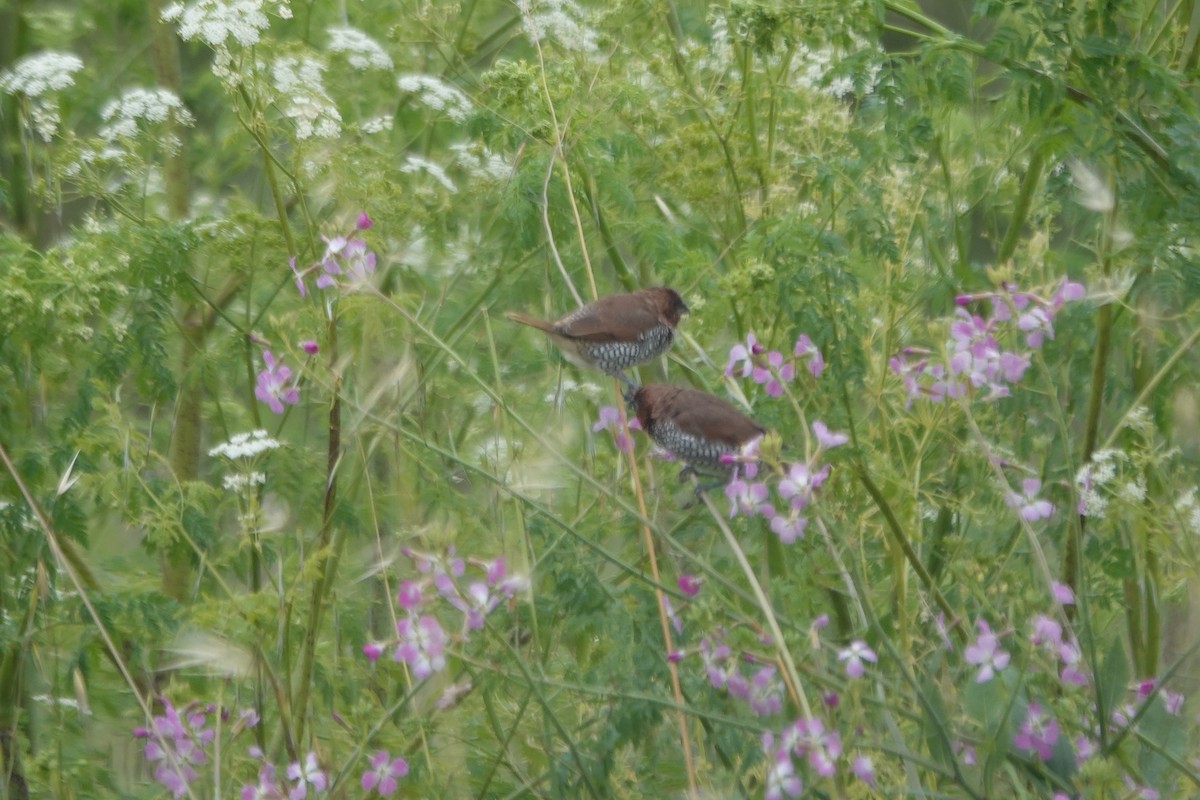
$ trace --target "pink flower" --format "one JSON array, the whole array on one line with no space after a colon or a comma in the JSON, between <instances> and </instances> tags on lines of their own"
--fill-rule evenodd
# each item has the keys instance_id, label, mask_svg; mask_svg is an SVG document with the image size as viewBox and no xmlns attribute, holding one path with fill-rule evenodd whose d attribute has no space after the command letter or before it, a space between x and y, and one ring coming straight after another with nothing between
<instances>
[{"instance_id":1,"label":"pink flower","mask_svg":"<svg viewBox=\"0 0 1200 800\"><path fill-rule=\"evenodd\" d=\"M812 423L812 428L820 446L824 449L830 449L849 442L849 435L844 433L831 433L823 421L817 420Z\"/></svg>"},{"instance_id":2,"label":"pink flower","mask_svg":"<svg viewBox=\"0 0 1200 800\"><path fill-rule=\"evenodd\" d=\"M864 661L873 663L877 662L877 655L866 643L860 640L851 641L850 646L839 651L837 660L846 662L845 671L850 678L860 678L864 673Z\"/></svg>"},{"instance_id":3,"label":"pink flower","mask_svg":"<svg viewBox=\"0 0 1200 800\"><path fill-rule=\"evenodd\" d=\"M1011 507L1018 509L1021 517L1029 522L1047 518L1053 513L1054 507L1051 503L1037 496L1041 486L1041 481L1036 478L1024 478L1022 482L1022 493L1009 492L1006 502Z\"/></svg>"},{"instance_id":4,"label":"pink flower","mask_svg":"<svg viewBox=\"0 0 1200 800\"><path fill-rule=\"evenodd\" d=\"M701 580L695 576L688 574L683 574L677 580L677 584L680 590L688 597L694 597L699 591L701 587Z\"/></svg>"},{"instance_id":5,"label":"pink flower","mask_svg":"<svg viewBox=\"0 0 1200 800\"><path fill-rule=\"evenodd\" d=\"M312 355L319 352L319 344L314 340L309 339L301 341L300 346L307 354Z\"/></svg>"},{"instance_id":6,"label":"pink flower","mask_svg":"<svg viewBox=\"0 0 1200 800\"><path fill-rule=\"evenodd\" d=\"M400 619L397 623L397 631L400 641L393 654L394 660L408 663L416 679L420 680L444 668L446 662L444 653L447 636L435 617L427 615L421 616L418 620L413 614Z\"/></svg>"},{"instance_id":7,"label":"pink flower","mask_svg":"<svg viewBox=\"0 0 1200 800\"><path fill-rule=\"evenodd\" d=\"M1019 749L1035 751L1038 757L1043 761L1048 761L1053 753L1053 746L1059 736L1059 726L1056 720L1042 709L1039 704L1032 702L1028 704L1026 717L1013 739L1013 745Z\"/></svg>"},{"instance_id":8,"label":"pink flower","mask_svg":"<svg viewBox=\"0 0 1200 800\"><path fill-rule=\"evenodd\" d=\"M267 404L273 413L282 414L284 410L284 404L293 405L298 402L298 390L295 385L288 385L292 375L291 369L277 362L270 350L263 350L263 358L266 368L258 374L255 395L261 401Z\"/></svg>"},{"instance_id":9,"label":"pink flower","mask_svg":"<svg viewBox=\"0 0 1200 800\"><path fill-rule=\"evenodd\" d=\"M366 212L362 211L357 217L355 225L356 229L360 230L364 230L369 228L374 224Z\"/></svg>"},{"instance_id":10,"label":"pink flower","mask_svg":"<svg viewBox=\"0 0 1200 800\"><path fill-rule=\"evenodd\" d=\"M724 372L726 376L731 377L736 370L740 369L740 377L744 378L750 376L754 369L753 357L763 352L765 348L758 343L754 333L750 332L747 336L744 344L739 343L731 348Z\"/></svg>"},{"instance_id":11,"label":"pink flower","mask_svg":"<svg viewBox=\"0 0 1200 800\"><path fill-rule=\"evenodd\" d=\"M1000 648L999 638L992 632L987 622L980 619L977 624L979 631L977 639L966 647L964 653L965 662L980 666L976 676L976 683L983 683L991 680L997 672L1006 668L1010 660L1010 654Z\"/></svg>"},{"instance_id":12,"label":"pink flower","mask_svg":"<svg viewBox=\"0 0 1200 800\"><path fill-rule=\"evenodd\" d=\"M409 767L405 759L398 757L393 760L387 751L379 750L369 758L370 769L362 775L360 784L363 790L368 792L375 791L384 796L392 794L398 786L398 779L407 775Z\"/></svg>"}]
</instances>

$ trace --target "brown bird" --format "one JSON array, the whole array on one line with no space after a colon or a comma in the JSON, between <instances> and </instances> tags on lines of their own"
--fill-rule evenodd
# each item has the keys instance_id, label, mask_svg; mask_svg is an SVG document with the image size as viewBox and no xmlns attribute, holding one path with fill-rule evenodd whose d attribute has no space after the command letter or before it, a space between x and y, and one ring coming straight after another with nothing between
<instances>
[{"instance_id":1,"label":"brown bird","mask_svg":"<svg viewBox=\"0 0 1200 800\"><path fill-rule=\"evenodd\" d=\"M604 296L553 322L542 320L520 312L507 312L506 318L544 331L570 362L582 367L595 367L633 387L637 387L622 370L652 359L667 351L673 342L675 329L682 315L690 310L675 290L665 287L652 287L629 293Z\"/></svg>"},{"instance_id":2,"label":"brown bird","mask_svg":"<svg viewBox=\"0 0 1200 800\"><path fill-rule=\"evenodd\" d=\"M687 463L681 478L689 471L703 470L726 476L733 466L721 462L721 455L738 452L749 442L765 433L765 429L721 398L699 390L665 384L646 384L634 392L632 402L641 426L658 445Z\"/></svg>"}]
</instances>

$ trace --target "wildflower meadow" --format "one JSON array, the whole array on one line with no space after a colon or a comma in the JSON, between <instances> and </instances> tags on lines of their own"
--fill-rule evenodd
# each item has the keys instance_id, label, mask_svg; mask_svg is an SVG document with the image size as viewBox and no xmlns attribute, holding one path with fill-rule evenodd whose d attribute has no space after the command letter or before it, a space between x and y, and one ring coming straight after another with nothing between
<instances>
[{"instance_id":1,"label":"wildflower meadow","mask_svg":"<svg viewBox=\"0 0 1200 800\"><path fill-rule=\"evenodd\" d=\"M1200 15L1194 3L886 0L469 0L413 2L254 0L11 0L0 16L0 800L36 798L1114 798L1200 797ZM622 382L568 361L544 332L505 319L510 311L556 321L599 296L671 286L689 312L657 341L671 349L628 371L631 381L692 387L727 401L764 433L725 450L713 475L654 444Z\"/></svg>"}]
</instances>

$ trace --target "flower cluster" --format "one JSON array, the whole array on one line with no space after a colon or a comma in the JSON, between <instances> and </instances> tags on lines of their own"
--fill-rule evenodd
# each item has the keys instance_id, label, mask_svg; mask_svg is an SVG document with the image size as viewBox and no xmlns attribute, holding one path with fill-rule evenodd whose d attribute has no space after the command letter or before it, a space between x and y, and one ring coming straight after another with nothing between
<instances>
[{"instance_id":1,"label":"flower cluster","mask_svg":"<svg viewBox=\"0 0 1200 800\"><path fill-rule=\"evenodd\" d=\"M486 615L529 585L524 576L508 575L503 556L490 560L457 557L452 548L444 555L421 553L405 548L404 554L413 560L422 577L400 582L396 602L405 613L396 623L396 638L389 642L369 642L363 646L364 655L371 661L377 660L387 647L391 647L393 660L405 663L416 679L423 679L444 668L446 663L446 647L453 640L466 642L472 631L482 628ZM463 615L457 634L448 633L437 617L430 613L432 604L438 598ZM464 580L468 566L482 572L482 579ZM432 587L435 596L428 596Z\"/></svg>"},{"instance_id":2,"label":"flower cluster","mask_svg":"<svg viewBox=\"0 0 1200 800\"><path fill-rule=\"evenodd\" d=\"M275 765L267 761L258 747L250 747L250 754L262 760L255 783L242 784L240 795L242 800L305 800L311 791L315 793L324 792L330 785L329 777L326 771L322 769L314 752L308 752L302 762L293 762L287 765L282 781L276 778L277 770Z\"/></svg>"},{"instance_id":3,"label":"flower cluster","mask_svg":"<svg viewBox=\"0 0 1200 800\"><path fill-rule=\"evenodd\" d=\"M83 63L76 55L52 51L42 51L24 56L9 70L0 71L0 93L23 96L30 102L27 112L29 116L28 124L43 141L49 142L57 131L60 120L57 98L53 94L74 84L74 74L83 68Z\"/></svg>"},{"instance_id":4,"label":"flower cluster","mask_svg":"<svg viewBox=\"0 0 1200 800\"><path fill-rule=\"evenodd\" d=\"M471 102L462 91L438 77L432 75L415 73L402 75L397 78L397 86L403 92L414 94L423 104L436 111L444 112L452 121L460 123L465 122L473 109Z\"/></svg>"},{"instance_id":5,"label":"flower cluster","mask_svg":"<svg viewBox=\"0 0 1200 800\"><path fill-rule=\"evenodd\" d=\"M341 133L341 114L325 89L322 76L326 65L310 57L282 56L271 65L272 80L280 96L278 103L287 117L293 120L298 141L313 138L333 139Z\"/></svg>"},{"instance_id":6,"label":"flower cluster","mask_svg":"<svg viewBox=\"0 0 1200 800\"><path fill-rule=\"evenodd\" d=\"M346 26L335 26L327 29L329 40L328 48L331 52L344 53L350 65L356 69L363 70L370 68L389 70L393 69L393 61L384 49L372 38L358 29Z\"/></svg>"},{"instance_id":7,"label":"flower cluster","mask_svg":"<svg viewBox=\"0 0 1200 800\"><path fill-rule=\"evenodd\" d=\"M767 800L780 800L784 797L799 797L803 791L803 782L797 767L797 761L806 762L815 774L821 777L834 776L843 751L841 737L837 730L826 730L824 723L818 717L798 719L787 725L777 734L768 731L763 734L762 745L768 759L766 790L764 796ZM859 754L852 760L850 768L853 775L871 786L875 783L874 767L869 757Z\"/></svg>"},{"instance_id":8,"label":"flower cluster","mask_svg":"<svg viewBox=\"0 0 1200 800\"><path fill-rule=\"evenodd\" d=\"M1067 302L1083 299L1085 292L1083 285L1062 279L1048 299L1031 292L1019 291L1015 285L1003 285L999 291L959 296L955 301L960 305L950 326L946 360L939 360L928 350L910 347L890 359L889 368L903 379L909 406L916 397L938 402L948 398L964 397L970 391L985 391L983 399L988 401L1010 395L1012 386L1021 381L1031 361L1031 353L1054 336L1053 318ZM991 302L991 316L986 318L961 306L983 301ZM1006 349L1000 339L1007 339L1015 333L1023 334L1025 348Z\"/></svg>"},{"instance_id":9,"label":"flower cluster","mask_svg":"<svg viewBox=\"0 0 1200 800\"><path fill-rule=\"evenodd\" d=\"M106 125L99 130L100 137L110 142L124 138L131 138L137 135L140 123L152 125L171 121L180 126L193 126L194 118L184 106L179 97L169 90L159 87L149 89L141 88L128 89L116 100L109 102L100 113ZM170 152L174 152L179 146L178 139L165 140Z\"/></svg>"},{"instance_id":10,"label":"flower cluster","mask_svg":"<svg viewBox=\"0 0 1200 800\"><path fill-rule=\"evenodd\" d=\"M768 520L770 528L785 543L789 544L802 537L807 526L805 512L815 493L830 475L829 464L819 464L824 451L847 443L847 434L831 432L822 421L814 421L812 425L816 446L807 460L782 463L759 480L760 463L759 450L761 439L754 440L739 454L727 456L723 460L736 466L732 480L725 486L725 493L731 504L730 515L761 516ZM772 485L777 500L770 498Z\"/></svg>"},{"instance_id":11,"label":"flower cluster","mask_svg":"<svg viewBox=\"0 0 1200 800\"><path fill-rule=\"evenodd\" d=\"M742 378L750 377L756 384L763 385L768 396L777 397L783 393L783 385L795 379L797 364L803 361L814 379L819 378L826 366L820 351L806 334L801 334L794 345L792 357L787 358L779 351L769 351L758 342L754 332L749 332L744 343L736 344L731 348L724 372L727 377L732 377L736 373Z\"/></svg>"},{"instance_id":12,"label":"flower cluster","mask_svg":"<svg viewBox=\"0 0 1200 800\"><path fill-rule=\"evenodd\" d=\"M176 798L188 793L191 783L200 776L195 767L207 763L209 750L215 738L215 729L208 726L208 716L218 710L214 706L192 702L182 709L177 709L169 699L162 697L163 714L153 717L149 726L135 728L132 732L134 737L145 740L143 754L147 761L154 765L154 779ZM235 723L229 729L233 737L258 723L258 716L252 709L239 712ZM228 719L231 712L221 709L222 719Z\"/></svg>"},{"instance_id":13,"label":"flower cluster","mask_svg":"<svg viewBox=\"0 0 1200 800\"><path fill-rule=\"evenodd\" d=\"M356 234L371 227L374 223L365 212L361 212L356 219L354 230L346 235L339 235L332 238L323 237L326 243L326 249L321 260L301 270L297 268L295 256L289 259L289 266L294 276L295 285L301 297L307 297L308 291L305 278L312 273L318 273L315 283L318 289L336 288L352 290L365 284L371 274L375 272L377 257L361 238L356 238Z\"/></svg>"},{"instance_id":14,"label":"flower cluster","mask_svg":"<svg viewBox=\"0 0 1200 800\"><path fill-rule=\"evenodd\" d=\"M195 0L191 4L173 3L162 11L161 18L164 22L176 24L180 37L185 40L200 40L213 49L215 58L212 69L215 75L230 88L240 83L240 75L234 67L233 46L251 47L259 42L262 32L270 26L266 7L270 5L281 19L290 19L292 15L287 0L275 0L271 4L265 0Z\"/></svg>"},{"instance_id":15,"label":"flower cluster","mask_svg":"<svg viewBox=\"0 0 1200 800\"><path fill-rule=\"evenodd\" d=\"M164 713L154 717L150 726L134 728L133 736L147 740L143 750L145 758L154 765L154 778L177 799L188 791L188 785L199 776L194 768L207 762L207 750L215 735L214 729L206 726L207 715L213 711L212 706L202 706L194 702L179 712L169 699L162 698Z\"/></svg>"},{"instance_id":16,"label":"flower cluster","mask_svg":"<svg viewBox=\"0 0 1200 800\"><path fill-rule=\"evenodd\" d=\"M238 471L226 475L224 479L224 488L235 491L264 484L266 480L265 474L254 469L257 456L264 452L281 447L280 442L272 437L264 430L256 430L252 432L235 434L228 442L222 443L210 449L208 453L210 457L219 457L229 460Z\"/></svg>"}]
</instances>

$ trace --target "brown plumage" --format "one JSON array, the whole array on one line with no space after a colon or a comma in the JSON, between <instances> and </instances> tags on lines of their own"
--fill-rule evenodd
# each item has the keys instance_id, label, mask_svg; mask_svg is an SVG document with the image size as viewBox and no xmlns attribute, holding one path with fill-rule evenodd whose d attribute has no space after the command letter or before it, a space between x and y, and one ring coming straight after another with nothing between
<instances>
[{"instance_id":1,"label":"brown plumage","mask_svg":"<svg viewBox=\"0 0 1200 800\"><path fill-rule=\"evenodd\" d=\"M665 384L646 384L633 394L633 404L641 426L659 446L685 461L692 468L721 473L729 472L730 466L721 462L721 455L738 452L744 445L766 432L764 428L721 398L699 390Z\"/></svg>"},{"instance_id":2,"label":"brown plumage","mask_svg":"<svg viewBox=\"0 0 1200 800\"><path fill-rule=\"evenodd\" d=\"M629 293L604 296L553 322L539 319L520 312L507 312L507 318L538 329L546 333L569 361L581 367L595 367L631 386L636 386L624 375L623 370L652 359L667 351L673 342L675 327L688 308L676 290L665 287L652 287Z\"/></svg>"}]
</instances>

